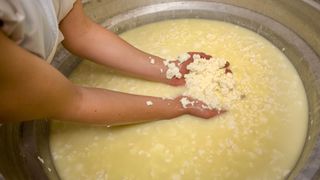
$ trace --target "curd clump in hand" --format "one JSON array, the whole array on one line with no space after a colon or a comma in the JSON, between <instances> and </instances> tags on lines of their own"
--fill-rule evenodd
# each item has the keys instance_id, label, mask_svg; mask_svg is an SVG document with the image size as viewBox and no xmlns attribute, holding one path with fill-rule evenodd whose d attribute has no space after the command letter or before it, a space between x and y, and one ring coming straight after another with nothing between
<instances>
[{"instance_id":1,"label":"curd clump in hand","mask_svg":"<svg viewBox=\"0 0 320 180\"><path fill-rule=\"evenodd\" d=\"M222 58L212 57L203 53L184 53L178 56L177 61L173 61L167 60L164 63L167 67L166 75L167 79L178 78L184 78L186 83L186 89L183 94L183 96L191 97L195 99L199 100L207 104L207 108L220 110L229 108L235 100L238 100L245 96L237 89L237 88L235 79L231 70L229 62ZM179 66L184 63L187 63L186 69L189 73L183 74L179 71ZM181 99L181 104L185 109L187 105L195 104L191 101L186 99ZM192 60L189 62L185 61Z\"/></svg>"},{"instance_id":2,"label":"curd clump in hand","mask_svg":"<svg viewBox=\"0 0 320 180\"><path fill-rule=\"evenodd\" d=\"M229 68L230 65L229 62L222 58L212 57L208 60L200 57L201 56L197 54L193 54L193 61L187 67L188 73L184 75L186 83L186 91L182 94L202 101L207 104L209 108L214 109L228 109L232 104L235 100L239 100L244 96L237 88L235 79L234 79L232 71Z\"/></svg>"}]
</instances>

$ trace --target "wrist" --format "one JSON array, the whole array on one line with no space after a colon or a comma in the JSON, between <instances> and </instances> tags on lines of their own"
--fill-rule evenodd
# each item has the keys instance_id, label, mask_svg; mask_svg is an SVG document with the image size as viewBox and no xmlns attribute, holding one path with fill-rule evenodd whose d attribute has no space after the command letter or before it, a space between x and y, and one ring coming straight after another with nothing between
<instances>
[{"instance_id":1,"label":"wrist","mask_svg":"<svg viewBox=\"0 0 320 180\"><path fill-rule=\"evenodd\" d=\"M184 96L180 96L174 99L175 104L175 108L179 115L178 116L185 114L186 114L190 113L188 112L188 108L184 108L182 104L181 105L181 100L183 97Z\"/></svg>"}]
</instances>

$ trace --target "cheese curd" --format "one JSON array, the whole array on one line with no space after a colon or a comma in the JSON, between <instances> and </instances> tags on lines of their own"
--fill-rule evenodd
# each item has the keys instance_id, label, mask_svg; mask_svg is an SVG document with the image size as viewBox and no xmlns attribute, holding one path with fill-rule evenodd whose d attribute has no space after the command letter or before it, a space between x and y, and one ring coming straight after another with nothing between
<instances>
[{"instance_id":1,"label":"cheese curd","mask_svg":"<svg viewBox=\"0 0 320 180\"><path fill-rule=\"evenodd\" d=\"M193 56L194 61L187 66L189 73L184 76L186 81L186 90L183 95L192 97L192 98L200 100L208 105L209 109L216 109L220 110L229 108L235 100L240 100L244 96L237 88L235 80L231 72L227 72L225 68L227 61L221 58L217 58L203 59L198 55Z\"/></svg>"}]
</instances>

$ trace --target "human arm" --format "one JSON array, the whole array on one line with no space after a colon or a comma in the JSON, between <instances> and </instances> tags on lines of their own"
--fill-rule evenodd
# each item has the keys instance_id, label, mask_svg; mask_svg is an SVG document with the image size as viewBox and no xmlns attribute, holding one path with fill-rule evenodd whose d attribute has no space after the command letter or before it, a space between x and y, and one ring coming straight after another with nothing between
<instances>
[{"instance_id":1,"label":"human arm","mask_svg":"<svg viewBox=\"0 0 320 180\"><path fill-rule=\"evenodd\" d=\"M163 100L160 98L141 96L119 93L101 89L80 87L73 84L54 68L40 58L23 49L10 40L0 30L0 60L1 64L0 69L0 122L28 120L43 118L54 118L73 121L100 124L111 124L115 125L150 121L162 119L169 119L184 114L190 114L205 118L213 117L218 114L218 111L201 109L201 103L197 106L186 108L182 108L178 98L171 100ZM152 107L146 105L146 100L154 102Z\"/></svg>"},{"instance_id":2,"label":"human arm","mask_svg":"<svg viewBox=\"0 0 320 180\"><path fill-rule=\"evenodd\" d=\"M133 76L136 76L145 79L173 85L180 85L184 84L183 78L182 80L175 79L167 79L165 74L167 67L163 64L163 60L159 57L143 52L129 44L113 33L93 22L87 17L85 15L82 8L81 2L77 1L73 8L60 24L60 29L64 36L63 45L74 54L83 58L88 59L100 64L112 67ZM154 59L154 64L150 63L150 59Z\"/></svg>"},{"instance_id":3,"label":"human arm","mask_svg":"<svg viewBox=\"0 0 320 180\"><path fill-rule=\"evenodd\" d=\"M72 117L68 117L67 120L75 120L82 119L86 122L90 122L92 120L96 120L99 124L114 125L130 124L166 119L170 119L185 114L189 114L208 119L221 113L220 111L204 109L202 107L203 103L199 102L193 106L188 106L188 108L183 108L180 102L181 96L174 99L163 99L158 97L142 96L123 93L93 88L81 88L82 100L84 102L77 112L73 112ZM84 117L87 114L91 116Z\"/></svg>"},{"instance_id":4,"label":"human arm","mask_svg":"<svg viewBox=\"0 0 320 180\"><path fill-rule=\"evenodd\" d=\"M178 60L174 61L183 77L179 78L174 77L169 79L166 76L166 72L169 68L163 63L165 59L144 52L136 48L120 38L120 37L97 24L92 21L84 14L81 2L79 0L75 3L73 8L60 24L60 29L65 37L63 44L66 48L74 54L83 58L88 59L97 63L117 69L132 76L135 76L143 79L160 82L176 86L183 85L185 84L184 74L188 73L186 66L194 61L192 55L197 54L202 58L210 60L211 56L201 52L188 52L190 58L186 61L180 64Z\"/></svg>"}]
</instances>

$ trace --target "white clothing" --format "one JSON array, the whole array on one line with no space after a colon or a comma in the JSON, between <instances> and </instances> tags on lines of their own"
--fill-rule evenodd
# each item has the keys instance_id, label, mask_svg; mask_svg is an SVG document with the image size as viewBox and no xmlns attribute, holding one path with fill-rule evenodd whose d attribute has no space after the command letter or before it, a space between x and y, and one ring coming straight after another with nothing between
<instances>
[{"instance_id":1,"label":"white clothing","mask_svg":"<svg viewBox=\"0 0 320 180\"><path fill-rule=\"evenodd\" d=\"M20 46L42 58L46 60L50 63L54 55L57 45L64 39L58 27L59 22L63 19L72 8L75 0L0 0L0 19L2 22L1 31Z\"/></svg>"}]
</instances>

